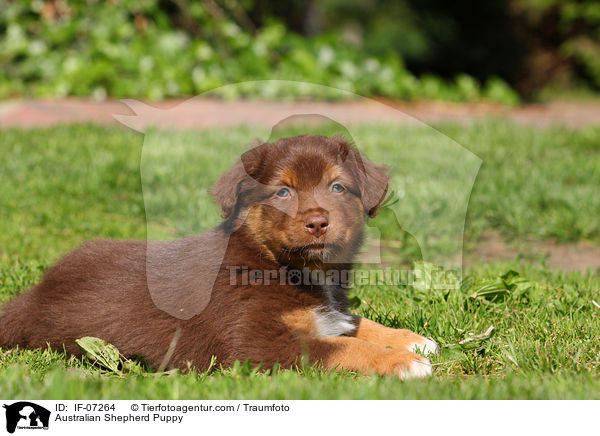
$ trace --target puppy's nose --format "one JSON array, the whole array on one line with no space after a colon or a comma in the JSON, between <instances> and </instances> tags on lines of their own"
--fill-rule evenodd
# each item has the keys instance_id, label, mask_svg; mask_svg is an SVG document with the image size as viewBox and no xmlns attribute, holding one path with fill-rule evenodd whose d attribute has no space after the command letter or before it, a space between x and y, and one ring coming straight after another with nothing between
<instances>
[{"instance_id":1,"label":"puppy's nose","mask_svg":"<svg viewBox=\"0 0 600 436\"><path fill-rule=\"evenodd\" d=\"M315 237L319 237L326 233L329 224L327 216L322 214L315 214L307 216L304 222L305 230L311 234Z\"/></svg>"}]
</instances>

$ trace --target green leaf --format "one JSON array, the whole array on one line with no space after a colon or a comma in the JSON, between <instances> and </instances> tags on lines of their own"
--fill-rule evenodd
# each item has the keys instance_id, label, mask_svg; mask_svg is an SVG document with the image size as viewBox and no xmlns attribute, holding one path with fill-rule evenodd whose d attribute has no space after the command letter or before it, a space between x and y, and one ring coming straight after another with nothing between
<instances>
[{"instance_id":1,"label":"green leaf","mask_svg":"<svg viewBox=\"0 0 600 436\"><path fill-rule=\"evenodd\" d=\"M147 373L146 372L139 362L132 360L125 360L122 365L123 371L124 372L137 375L144 375Z\"/></svg>"},{"instance_id":2,"label":"green leaf","mask_svg":"<svg viewBox=\"0 0 600 436\"><path fill-rule=\"evenodd\" d=\"M119 368L121 361L119 351L114 345L110 344L103 340L95 337L83 337L75 340L75 341L86 357L95 364L98 364L111 371L116 373L121 374Z\"/></svg>"},{"instance_id":3,"label":"green leaf","mask_svg":"<svg viewBox=\"0 0 600 436\"><path fill-rule=\"evenodd\" d=\"M533 288L534 283L522 278L518 272L513 270L508 271L499 275L498 278L479 287L469 296L474 299L485 300L493 302L502 301L509 297L513 299L528 298L529 291Z\"/></svg>"},{"instance_id":4,"label":"green leaf","mask_svg":"<svg viewBox=\"0 0 600 436\"><path fill-rule=\"evenodd\" d=\"M482 334L470 336L462 340L456 344L450 344L444 345L444 347L453 350L461 350L464 352L480 352L486 349L495 333L495 327L492 325Z\"/></svg>"}]
</instances>

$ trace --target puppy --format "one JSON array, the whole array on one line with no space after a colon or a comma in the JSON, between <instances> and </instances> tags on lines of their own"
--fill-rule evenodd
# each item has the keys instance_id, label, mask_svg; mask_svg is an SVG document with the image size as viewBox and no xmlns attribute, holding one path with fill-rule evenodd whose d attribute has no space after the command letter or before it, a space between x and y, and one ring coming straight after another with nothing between
<instances>
[{"instance_id":1,"label":"puppy","mask_svg":"<svg viewBox=\"0 0 600 436\"><path fill-rule=\"evenodd\" d=\"M161 242L102 240L84 244L47 271L41 283L8 303L0 317L0 346L30 348L47 347L79 354L75 339L85 336L97 336L117 346L124 356L142 358L155 368L207 369L213 355L222 366L249 359L254 365L292 367L305 357L327 369L341 369L409 378L431 375L431 362L415 353L417 348L428 354L438 352L435 342L407 330L392 329L348 313L345 292L353 258L361 244L365 220L375 215L386 195L388 179L384 169L365 159L345 139L306 135L265 143L250 150L216 182L212 192L224 215L223 223L207 233L175 241Z\"/></svg>"}]
</instances>

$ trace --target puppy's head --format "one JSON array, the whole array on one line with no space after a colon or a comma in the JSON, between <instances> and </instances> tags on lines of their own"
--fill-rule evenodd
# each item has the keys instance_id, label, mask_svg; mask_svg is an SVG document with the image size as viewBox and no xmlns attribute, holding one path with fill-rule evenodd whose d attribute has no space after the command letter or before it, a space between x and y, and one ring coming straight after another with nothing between
<instances>
[{"instance_id":1,"label":"puppy's head","mask_svg":"<svg viewBox=\"0 0 600 436\"><path fill-rule=\"evenodd\" d=\"M351 261L362 240L362 230L367 216L374 217L387 192L388 178L383 168L365 159L350 144L340 137L305 136L281 139L273 143L264 143L246 152L238 163L224 174L213 187L213 195L222 208L223 215L229 223L242 222L257 241L265 247L280 264L299 267L308 266L319 266L325 263L343 263Z\"/></svg>"}]
</instances>

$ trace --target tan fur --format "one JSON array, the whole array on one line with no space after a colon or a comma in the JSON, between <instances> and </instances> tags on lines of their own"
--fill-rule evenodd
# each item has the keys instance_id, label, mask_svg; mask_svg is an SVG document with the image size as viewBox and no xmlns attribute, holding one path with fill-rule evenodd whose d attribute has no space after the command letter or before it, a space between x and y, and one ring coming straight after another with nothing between
<instances>
[{"instance_id":1,"label":"tan fur","mask_svg":"<svg viewBox=\"0 0 600 436\"><path fill-rule=\"evenodd\" d=\"M374 373L381 375L399 375L403 372L408 370L413 363L423 361L423 358L412 352L401 350L388 349L361 339L349 337L332 337L314 340L310 343L311 357L318 357L321 351L323 355L322 361L325 368L338 370L343 369L360 372L365 374Z\"/></svg>"},{"instance_id":2,"label":"tan fur","mask_svg":"<svg viewBox=\"0 0 600 436\"><path fill-rule=\"evenodd\" d=\"M296 333L299 337L307 337L316 336L316 328L312 309L297 309L284 313L281 317L282 321L291 331Z\"/></svg>"},{"instance_id":3,"label":"tan fur","mask_svg":"<svg viewBox=\"0 0 600 436\"><path fill-rule=\"evenodd\" d=\"M359 339L363 340L385 347L389 347L401 350L406 350L413 344L422 342L423 337L409 330L401 329L394 329L386 327L365 318L360 318L355 336Z\"/></svg>"},{"instance_id":4,"label":"tan fur","mask_svg":"<svg viewBox=\"0 0 600 436\"><path fill-rule=\"evenodd\" d=\"M293 168L286 168L280 173L279 178L283 185L290 186L297 186L298 184L298 178L296 172Z\"/></svg>"}]
</instances>

